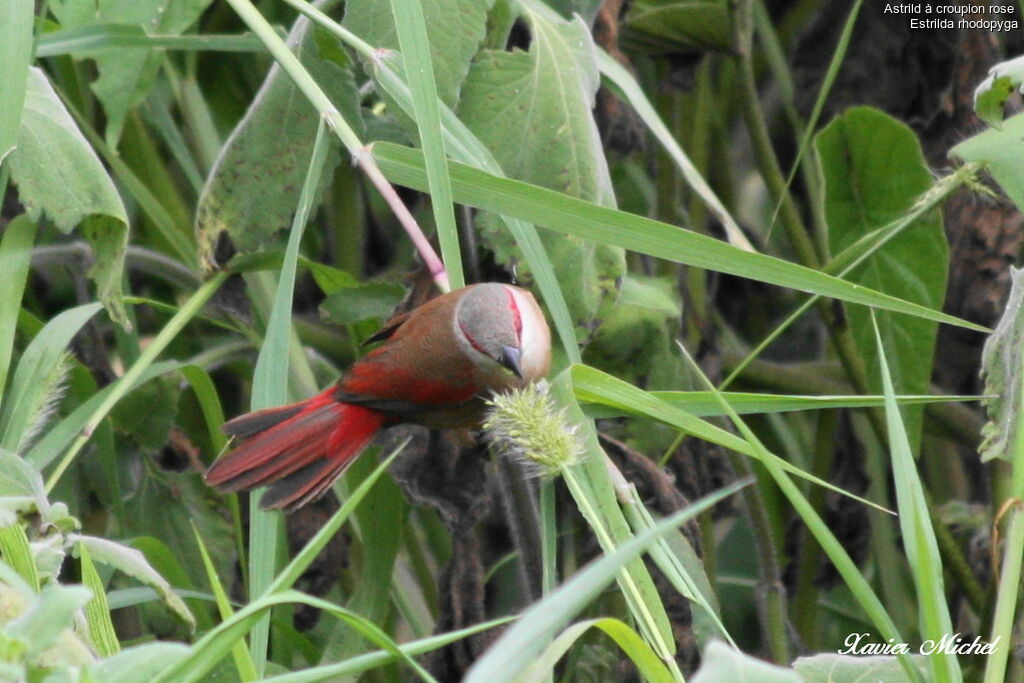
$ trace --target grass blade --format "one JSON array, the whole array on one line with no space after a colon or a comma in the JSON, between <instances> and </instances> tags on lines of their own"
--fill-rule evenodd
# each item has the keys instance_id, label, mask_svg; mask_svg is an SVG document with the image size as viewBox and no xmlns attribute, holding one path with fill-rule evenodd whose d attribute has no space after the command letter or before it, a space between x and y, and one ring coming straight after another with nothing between
<instances>
[{"instance_id":1,"label":"grass blade","mask_svg":"<svg viewBox=\"0 0 1024 683\"><path fill-rule=\"evenodd\" d=\"M91 600L87 603L84 610L91 639L101 657L109 657L119 652L121 648L110 617L110 609L102 581L92 561L85 543L79 543L79 550L81 565L82 582L94 593Z\"/></svg>"},{"instance_id":2,"label":"grass blade","mask_svg":"<svg viewBox=\"0 0 1024 683\"><path fill-rule=\"evenodd\" d=\"M603 207L544 188L500 177L454 162L449 166L456 201L474 207L518 218L561 233L601 242L680 263L871 306L984 332L987 328L840 279L812 269L769 256L746 252L718 240L651 219ZM422 153L417 150L383 142L374 145L374 155L383 171L396 183L422 191L427 190Z\"/></svg>"},{"instance_id":3,"label":"grass blade","mask_svg":"<svg viewBox=\"0 0 1024 683\"><path fill-rule=\"evenodd\" d=\"M50 492L99 424L116 404L134 385L190 320L196 316L208 300L219 288L227 277L227 273L217 273L197 290L145 349L127 372L113 384L111 390L90 415L80 434L74 441L47 481L46 490Z\"/></svg>"},{"instance_id":4,"label":"grass blade","mask_svg":"<svg viewBox=\"0 0 1024 683\"><path fill-rule=\"evenodd\" d=\"M924 493L911 450L907 433L895 397L892 379L877 322L872 314L884 395L889 446L892 453L894 481L902 540L914 579L918 600L921 637L937 643L944 637L954 633L945 593L941 558ZM937 649L928 656L935 681L962 681L962 675L955 655Z\"/></svg>"},{"instance_id":5,"label":"grass blade","mask_svg":"<svg viewBox=\"0 0 1024 683\"><path fill-rule=\"evenodd\" d=\"M423 10L420 0L390 0L406 74L412 96L413 109L426 164L427 179L440 247L450 286L456 289L465 285L444 142L442 135L437 90Z\"/></svg>"},{"instance_id":6,"label":"grass blade","mask_svg":"<svg viewBox=\"0 0 1024 683\"><path fill-rule=\"evenodd\" d=\"M0 246L0 273L4 273L4 286L0 292L0 406L2 408L8 374L11 362L18 317L30 265L32 248L36 233L36 224L25 215L21 215L12 220L6 227Z\"/></svg>"},{"instance_id":7,"label":"grass blade","mask_svg":"<svg viewBox=\"0 0 1024 683\"><path fill-rule=\"evenodd\" d=\"M29 70L32 58L34 4L23 0L0 0L0 23L4 28L4 40L0 41L0 64L4 65L0 72L0 91L5 94L0 100L0 165L17 144Z\"/></svg>"},{"instance_id":8,"label":"grass blade","mask_svg":"<svg viewBox=\"0 0 1024 683\"><path fill-rule=\"evenodd\" d=\"M464 680L468 683L498 683L515 680L540 653L548 639L553 636L562 623L570 619L598 595L615 577L625 564L641 553L661 536L739 490L751 482L739 481L699 500L686 508L662 520L658 525L623 544L612 553L604 556L588 565L547 597L531 606L517 623L513 626L476 661Z\"/></svg>"},{"instance_id":9,"label":"grass blade","mask_svg":"<svg viewBox=\"0 0 1024 683\"><path fill-rule=\"evenodd\" d=\"M291 229L273 306L254 372L251 409L255 411L288 403L288 385L292 302L300 244L323 169L329 142L325 123L321 121ZM262 595L272 583L281 527L281 517L277 512L264 510L254 503L250 508L249 559L250 597ZM251 634L251 648L258 675L262 675L268 655L270 616L268 611L260 617ZM252 501L257 501L262 488L252 493Z\"/></svg>"}]
</instances>

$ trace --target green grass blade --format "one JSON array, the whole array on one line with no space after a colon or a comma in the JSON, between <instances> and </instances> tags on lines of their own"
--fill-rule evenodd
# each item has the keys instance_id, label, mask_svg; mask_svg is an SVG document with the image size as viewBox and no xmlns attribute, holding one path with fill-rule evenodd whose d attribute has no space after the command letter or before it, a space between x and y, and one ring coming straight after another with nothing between
<instances>
[{"instance_id":1,"label":"green grass blade","mask_svg":"<svg viewBox=\"0 0 1024 683\"><path fill-rule=\"evenodd\" d=\"M83 53L96 54L104 51L138 48L188 51L262 53L266 51L262 43L252 35L149 35L140 25L130 24L105 23L81 26L44 33L39 39L36 48L36 57L41 58Z\"/></svg>"},{"instance_id":2,"label":"green grass blade","mask_svg":"<svg viewBox=\"0 0 1024 683\"><path fill-rule=\"evenodd\" d=\"M323 170L329 143L325 123L321 121L291 229L274 301L263 342L254 371L251 408L258 410L288 403L288 389L292 303L299 251L303 234ZM277 512L264 510L254 503L250 508L249 556L250 597L262 595L272 583L277 560L281 519ZM260 617L251 634L251 647L258 674L262 676L268 652L270 616L268 612ZM262 492L261 488L252 494L252 501L257 501Z\"/></svg>"},{"instance_id":3,"label":"green grass blade","mask_svg":"<svg viewBox=\"0 0 1024 683\"><path fill-rule=\"evenodd\" d=\"M345 676L354 676L396 661L397 657L392 652L379 650L343 661L279 675L264 679L266 683L312 683L318 681L333 681L340 680ZM506 624L514 619L510 617L503 617L455 631L425 638L399 645L398 649L408 657L428 653L469 636Z\"/></svg>"},{"instance_id":4,"label":"green grass blade","mask_svg":"<svg viewBox=\"0 0 1024 683\"><path fill-rule=\"evenodd\" d=\"M603 632L613 640L636 667L644 681L656 683L669 683L674 680L671 674L646 642L628 625L617 619L607 617L575 623L560 633L522 676L521 681L538 682L545 681L551 675L556 664L571 646L588 631L595 628Z\"/></svg>"},{"instance_id":5,"label":"green grass blade","mask_svg":"<svg viewBox=\"0 0 1024 683\"><path fill-rule=\"evenodd\" d=\"M905 642L891 617L865 577L861 573L849 554L818 513L780 465L781 461L773 457L743 419L735 413L714 386L684 349L684 353L695 373L711 391L715 391L733 424L756 453L769 474L824 550L861 608L868 617L883 639L898 643ZM902 667L915 682L921 683L920 673L908 654L900 654L899 659Z\"/></svg>"},{"instance_id":6,"label":"green grass blade","mask_svg":"<svg viewBox=\"0 0 1024 683\"><path fill-rule=\"evenodd\" d=\"M954 633L945 593L941 558L923 489L895 395L885 351L876 321L872 315L885 399L885 408L889 445L892 454L894 481L902 540L914 579L920 613L919 620L922 638L938 642L944 637ZM935 681L962 681L962 675L955 655L937 650L928 656Z\"/></svg>"},{"instance_id":7,"label":"green grass blade","mask_svg":"<svg viewBox=\"0 0 1024 683\"><path fill-rule=\"evenodd\" d=\"M588 366L573 366L572 371L573 390L585 397L601 397L601 401L621 407L632 413L650 417L675 427L689 434L759 460L764 458L782 470L881 511L890 512L872 502L848 492L799 468L767 450L759 449L750 442L676 407L658 399L653 395L619 379ZM731 407L720 402L723 411L730 416L735 414Z\"/></svg>"},{"instance_id":8,"label":"green grass blade","mask_svg":"<svg viewBox=\"0 0 1024 683\"><path fill-rule=\"evenodd\" d=\"M0 528L0 558L12 569L37 593L40 588L40 579L31 548L25 532L20 523L16 523Z\"/></svg>"},{"instance_id":9,"label":"green grass blade","mask_svg":"<svg viewBox=\"0 0 1024 683\"><path fill-rule=\"evenodd\" d=\"M34 413L43 398L42 393L46 391L46 378L64 355L72 339L78 332L102 307L98 302L76 307L63 312L52 318L36 336L24 351L13 376L0 417L0 447L15 452L33 421Z\"/></svg>"},{"instance_id":10,"label":"green grass blade","mask_svg":"<svg viewBox=\"0 0 1024 683\"><path fill-rule=\"evenodd\" d=\"M177 336L189 321L196 316L208 300L219 288L227 277L227 273L217 273L197 290L145 349L138 359L124 375L116 381L111 390L90 415L80 434L73 442L47 481L46 490L50 492L99 424L116 404L135 384L156 359Z\"/></svg>"},{"instance_id":11,"label":"green grass blade","mask_svg":"<svg viewBox=\"0 0 1024 683\"><path fill-rule=\"evenodd\" d=\"M577 437L582 448L582 456L575 465L559 467L563 478L579 509L591 528L603 552L609 554L635 537L620 506L615 484L608 467L607 456L600 444L594 422L585 419L573 393L571 371L565 370L552 381L551 394L557 405L562 406L569 424L575 424L578 430ZM616 578L629 611L636 620L641 632L659 655L667 660L673 659L676 646L668 616L663 603L646 565L638 557L628 561Z\"/></svg>"},{"instance_id":12,"label":"green grass blade","mask_svg":"<svg viewBox=\"0 0 1024 683\"><path fill-rule=\"evenodd\" d=\"M320 609L350 625L360 635L366 638L409 666L424 681L436 681L418 663L405 653L376 625L351 612L332 603L291 590L260 598L237 612L198 640L187 657L154 678L158 682L190 683L205 680L208 673L255 624L263 615L276 606L288 604L305 604Z\"/></svg>"},{"instance_id":13,"label":"green grass blade","mask_svg":"<svg viewBox=\"0 0 1024 683\"><path fill-rule=\"evenodd\" d=\"M680 170L684 178L723 225L730 243L739 248L749 251L754 249L736 222L698 171L663 121L637 81L630 71L599 47L596 54L600 73L613 84L637 113ZM524 0L524 4L550 20L558 20L558 16L552 9L539 0Z\"/></svg>"},{"instance_id":14,"label":"green grass blade","mask_svg":"<svg viewBox=\"0 0 1024 683\"><path fill-rule=\"evenodd\" d=\"M703 498L684 509L664 519L656 526L621 545L614 551L589 564L550 595L530 607L518 622L505 632L500 639L477 660L464 679L466 683L498 683L516 680L540 653L547 642L561 626L594 599L615 577L625 564L641 553L661 536L739 490L750 482L740 481Z\"/></svg>"},{"instance_id":15,"label":"green grass blade","mask_svg":"<svg viewBox=\"0 0 1024 683\"><path fill-rule=\"evenodd\" d=\"M651 219L603 207L544 188L500 177L454 162L449 165L456 202L515 217L558 232L605 243L672 261L851 302L880 308L979 331L988 331L982 326L836 278L821 272L769 256L747 252L715 239ZM388 143L377 143L374 148L374 155L383 171L394 182L422 191L427 190L422 153L417 150Z\"/></svg>"},{"instance_id":16,"label":"green grass blade","mask_svg":"<svg viewBox=\"0 0 1024 683\"><path fill-rule=\"evenodd\" d=\"M391 6L410 90L417 128L425 160L429 192L443 259L451 288L458 288L465 285L444 142L442 135L436 83L423 10L420 0L391 0Z\"/></svg>"},{"instance_id":17,"label":"green grass blade","mask_svg":"<svg viewBox=\"0 0 1024 683\"><path fill-rule=\"evenodd\" d=\"M32 58L34 4L23 0L0 0L0 23L3 27L4 38L0 43L0 63L3 67L0 71L0 93L4 94L0 101L0 166L9 153L17 144L29 70Z\"/></svg>"},{"instance_id":18,"label":"green grass blade","mask_svg":"<svg viewBox=\"0 0 1024 683\"><path fill-rule=\"evenodd\" d=\"M228 597L210 557L198 528L193 523L193 530L202 558L210 586L214 596L221 619L228 620L234 613ZM245 681L257 680L258 676L248 648L244 639L237 639L232 648L232 654L240 680Z\"/></svg>"},{"instance_id":19,"label":"green grass blade","mask_svg":"<svg viewBox=\"0 0 1024 683\"><path fill-rule=\"evenodd\" d=\"M181 373L189 383L200 405L214 452L220 452L227 443L227 437L219 428L225 421L222 406L214 384L208 373L200 367L193 365L189 365L180 368Z\"/></svg>"},{"instance_id":20,"label":"green grass blade","mask_svg":"<svg viewBox=\"0 0 1024 683\"><path fill-rule=\"evenodd\" d=\"M652 559L679 593L702 608L720 635L734 647L738 647L722 621L719 613L717 600L701 561L687 539L682 533L675 531L660 538L648 549ZM634 533L638 534L655 526L654 520L641 501L635 486L631 485L634 501L623 506Z\"/></svg>"},{"instance_id":21,"label":"green grass blade","mask_svg":"<svg viewBox=\"0 0 1024 683\"><path fill-rule=\"evenodd\" d=\"M114 629L110 615L110 609L102 581L92 561L85 543L79 543L79 550L81 565L82 582L92 591L93 595L85 607L84 611L91 639L100 657L109 657L120 651L120 645Z\"/></svg>"},{"instance_id":22,"label":"green grass blade","mask_svg":"<svg viewBox=\"0 0 1024 683\"><path fill-rule=\"evenodd\" d=\"M342 505L293 559L275 578L263 595L270 595L290 588L324 548L345 522L354 510L394 460L404 449L408 442L407 439L397 447L360 485L355 491L348 495Z\"/></svg>"},{"instance_id":23,"label":"green grass blade","mask_svg":"<svg viewBox=\"0 0 1024 683\"><path fill-rule=\"evenodd\" d=\"M4 286L0 291L0 407L2 407L12 355L19 311L31 261L31 253L36 233L36 224L24 214L15 218L6 226L0 246L0 273L3 273Z\"/></svg>"},{"instance_id":24,"label":"green grass blade","mask_svg":"<svg viewBox=\"0 0 1024 683\"><path fill-rule=\"evenodd\" d=\"M82 433L97 410L116 389L117 384L110 384L91 396L50 429L46 433L24 456L26 460L41 470L58 458L63 451ZM173 360L154 364L138 376L132 386L128 388L129 392L151 380L180 368L180 363Z\"/></svg>"},{"instance_id":25,"label":"green grass blade","mask_svg":"<svg viewBox=\"0 0 1024 683\"><path fill-rule=\"evenodd\" d=\"M885 396L878 395L790 395L736 392L721 392L737 414L768 414L844 408L871 408L884 406ZM698 417L715 417L724 415L712 392L698 391L650 391L650 395L668 404L685 410ZM587 415L596 419L618 417L630 414L628 407L613 404L607 395L589 394L585 388L577 388L577 398L584 404L584 409ZM925 405L937 403L954 403L983 400L983 396L965 395L897 395L896 400L899 405Z\"/></svg>"}]
</instances>

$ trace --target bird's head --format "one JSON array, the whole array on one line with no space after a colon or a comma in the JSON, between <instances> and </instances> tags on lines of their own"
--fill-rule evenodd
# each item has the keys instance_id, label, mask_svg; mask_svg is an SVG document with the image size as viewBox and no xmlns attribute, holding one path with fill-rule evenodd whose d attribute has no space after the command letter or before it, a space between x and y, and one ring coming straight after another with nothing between
<instances>
[{"instance_id":1,"label":"bird's head","mask_svg":"<svg viewBox=\"0 0 1024 683\"><path fill-rule=\"evenodd\" d=\"M522 385L541 378L547 373L550 363L550 333L544 316L532 295L525 290L514 286L496 283L484 283L467 288L457 307L455 318L456 336L465 347L467 353L483 373L500 379L499 384L511 386Z\"/></svg>"}]
</instances>

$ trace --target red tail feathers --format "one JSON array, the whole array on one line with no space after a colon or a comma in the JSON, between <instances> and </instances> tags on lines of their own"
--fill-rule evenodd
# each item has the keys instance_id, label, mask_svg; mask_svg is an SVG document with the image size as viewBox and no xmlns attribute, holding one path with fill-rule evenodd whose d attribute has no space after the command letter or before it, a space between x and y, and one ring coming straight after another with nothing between
<instances>
[{"instance_id":1,"label":"red tail feathers","mask_svg":"<svg viewBox=\"0 0 1024 683\"><path fill-rule=\"evenodd\" d=\"M213 464L205 476L207 483L222 491L229 492L269 485L260 502L263 508L282 508L289 512L322 495L350 462L367 446L386 420L383 414L359 405L337 402L334 387L306 401L286 406L253 412L231 420L222 428L226 433L245 440Z\"/></svg>"}]
</instances>

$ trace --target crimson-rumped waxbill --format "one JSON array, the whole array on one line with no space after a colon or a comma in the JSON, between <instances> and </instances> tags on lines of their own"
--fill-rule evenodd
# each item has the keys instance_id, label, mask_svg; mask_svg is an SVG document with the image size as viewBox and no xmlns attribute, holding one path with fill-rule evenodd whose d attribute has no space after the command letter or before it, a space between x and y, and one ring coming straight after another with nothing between
<instances>
[{"instance_id":1,"label":"crimson-rumped waxbill","mask_svg":"<svg viewBox=\"0 0 1024 683\"><path fill-rule=\"evenodd\" d=\"M270 485L261 500L261 507L294 510L322 495L383 427L401 423L414 423L433 428L463 428L479 425L489 395L524 386L546 375L550 362L550 332L541 310L530 292L508 284L486 283L465 287L438 297L393 320L369 340L383 343L356 362L334 386L303 402L244 414L223 425L224 432L242 441L214 464L206 474L206 482L225 493Z\"/></svg>"}]
</instances>

